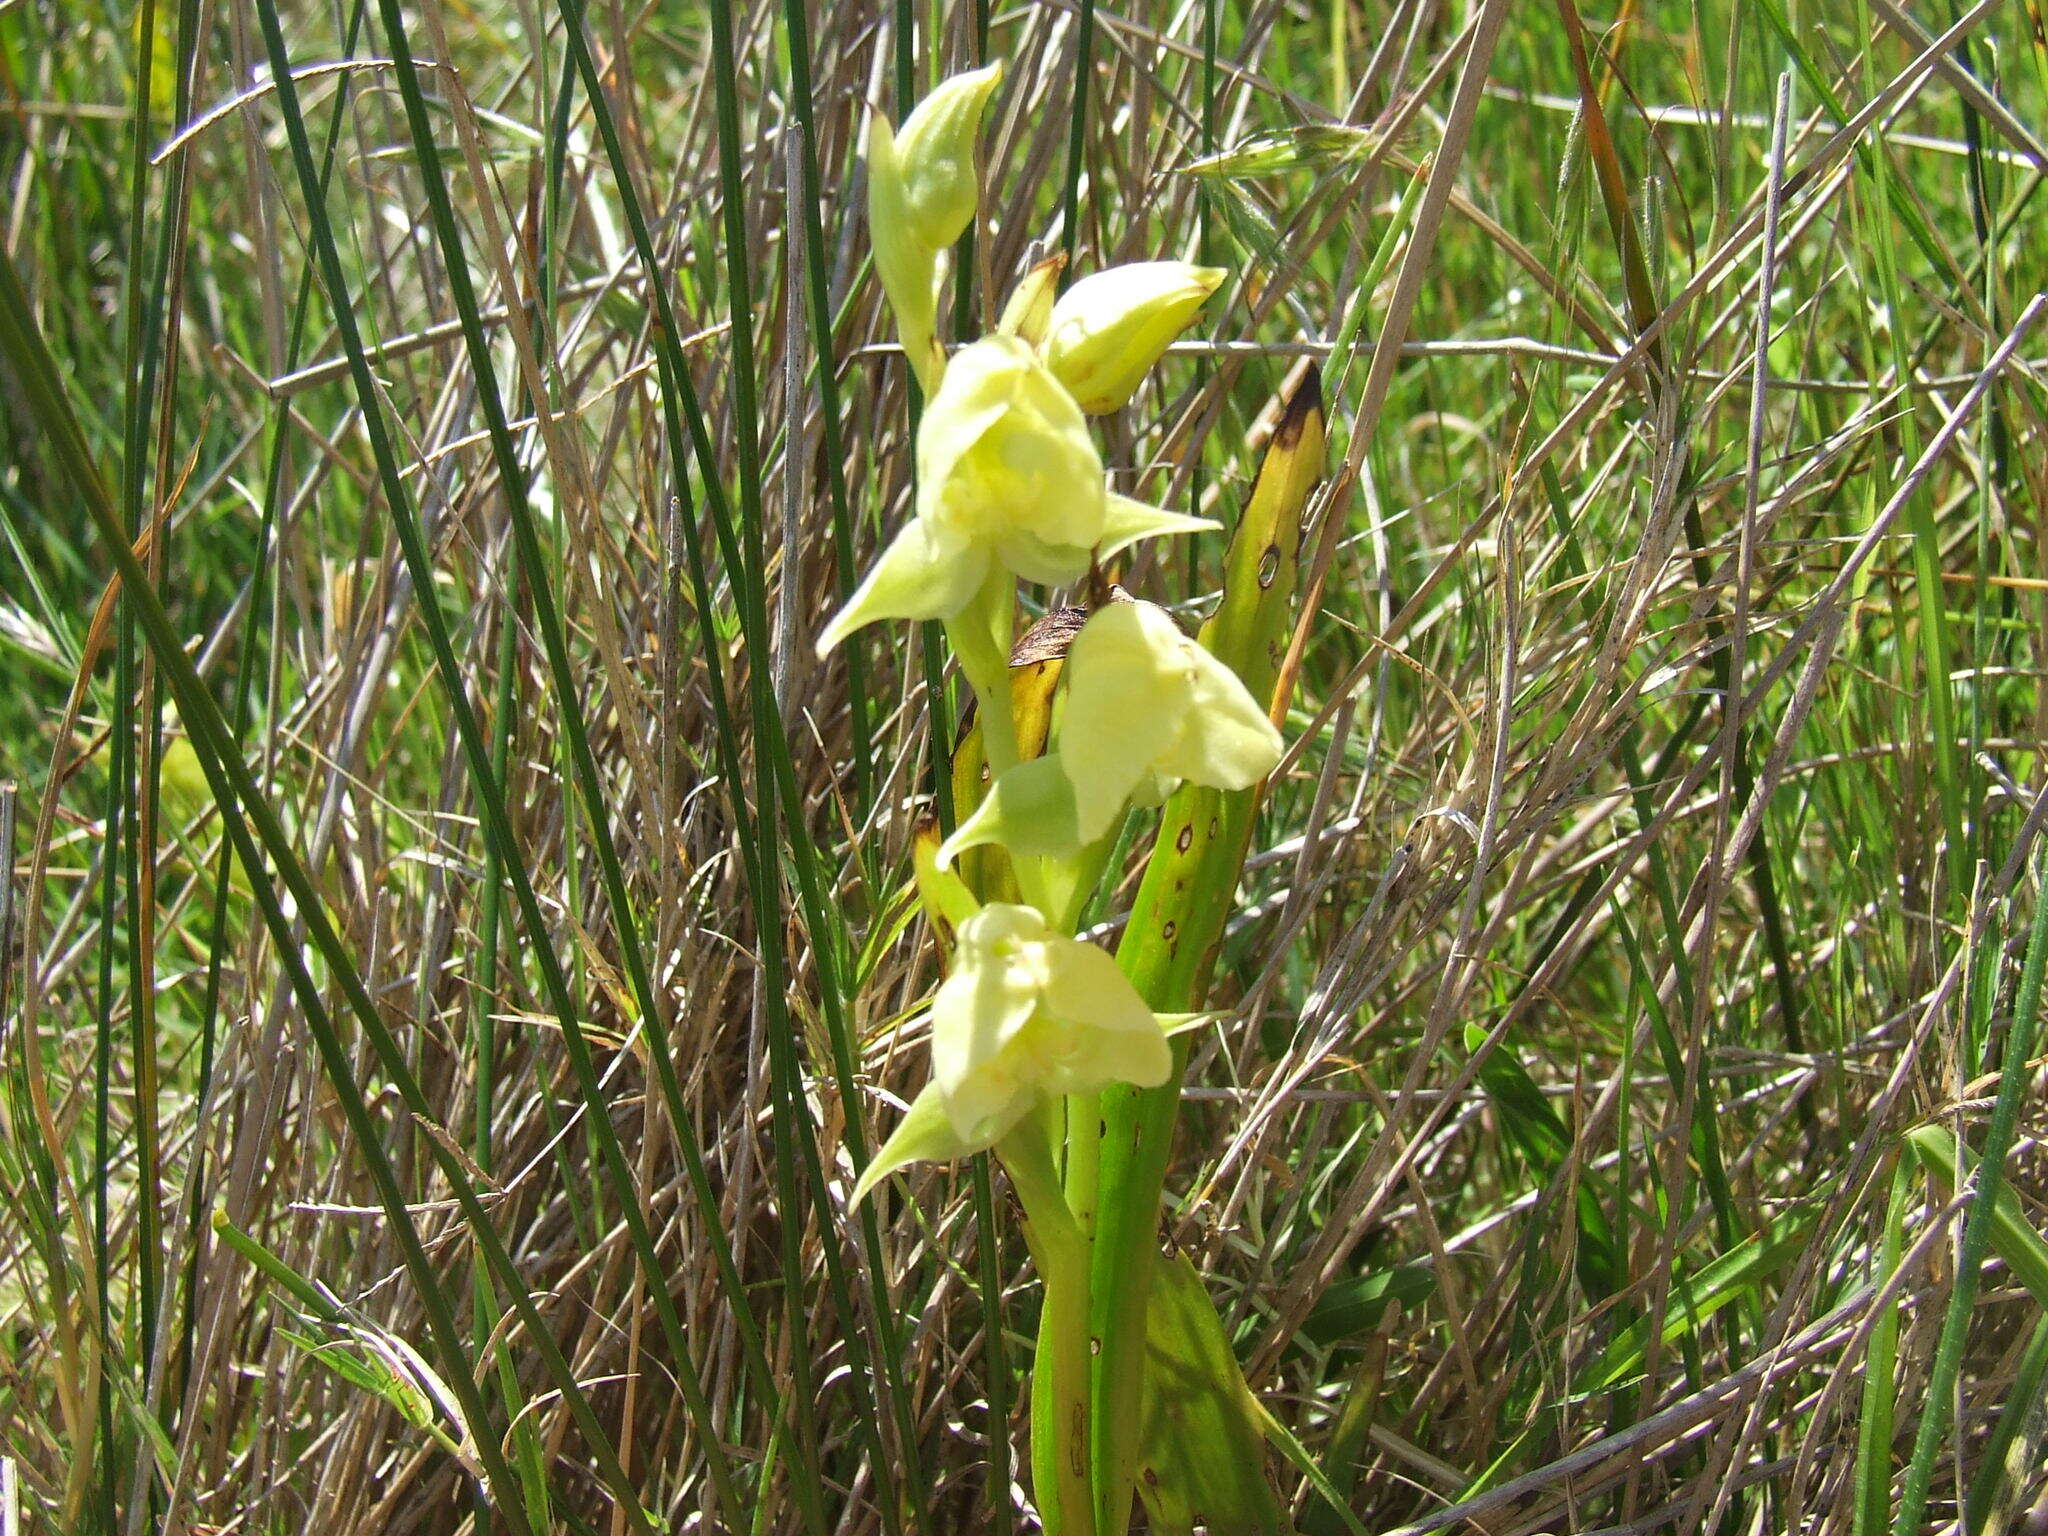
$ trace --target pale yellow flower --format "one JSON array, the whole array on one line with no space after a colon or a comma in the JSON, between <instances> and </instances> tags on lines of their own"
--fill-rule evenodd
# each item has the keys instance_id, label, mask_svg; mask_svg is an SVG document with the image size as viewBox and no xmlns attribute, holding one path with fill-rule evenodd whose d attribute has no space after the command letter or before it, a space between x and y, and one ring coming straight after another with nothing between
<instances>
[{"instance_id":1,"label":"pale yellow flower","mask_svg":"<svg viewBox=\"0 0 2048 1536\"><path fill-rule=\"evenodd\" d=\"M1008 770L938 853L941 864L974 846L997 842L1026 857L1064 858L1108 834L1128 803L1157 804L1182 780L1226 790L1248 789L1273 770L1282 752L1282 738L1233 671L1182 632L1165 610L1143 602L1114 602L1093 613L1072 642L1061 681L1064 694L1055 750Z\"/></svg>"},{"instance_id":2,"label":"pale yellow flower","mask_svg":"<svg viewBox=\"0 0 2048 1536\"><path fill-rule=\"evenodd\" d=\"M1182 632L1165 610L1148 603L1113 603L1092 614L1069 651L1066 676L1067 697L1059 734L1060 755L1075 792L1079 832L1086 842L1106 833L1132 793L1149 787L1160 793L1181 779L1228 791L1257 785L1278 763L1284 745L1278 732L1232 670Z\"/></svg>"},{"instance_id":3,"label":"pale yellow flower","mask_svg":"<svg viewBox=\"0 0 2048 1536\"><path fill-rule=\"evenodd\" d=\"M912 1161L953 1159L995 1145L1046 1098L1097 1092L1116 1082L1156 1087L1172 1070L1167 1030L1105 950L1054 931L1039 912L1027 906L993 902L959 924L949 973L934 998L931 1016L931 1081L866 1170L852 1196L857 1202L884 1176Z\"/></svg>"},{"instance_id":4,"label":"pale yellow flower","mask_svg":"<svg viewBox=\"0 0 2048 1536\"><path fill-rule=\"evenodd\" d=\"M1080 410L1024 342L996 334L962 348L951 362L920 426L917 445L919 484L916 512L817 642L822 656L853 630L881 619L949 619L959 613L996 569L1049 585L1071 585L1087 572L1091 559L1106 558L1139 539L1215 527L1213 522L1146 506L1108 491L1103 467Z\"/></svg>"},{"instance_id":5,"label":"pale yellow flower","mask_svg":"<svg viewBox=\"0 0 2048 1536\"><path fill-rule=\"evenodd\" d=\"M921 427L918 439L919 515L987 548L1004 567L1027 580L1059 585L1077 580L1087 569L1090 552L1102 539L1107 506L1105 470L1078 406L1026 344L997 334L959 349Z\"/></svg>"}]
</instances>

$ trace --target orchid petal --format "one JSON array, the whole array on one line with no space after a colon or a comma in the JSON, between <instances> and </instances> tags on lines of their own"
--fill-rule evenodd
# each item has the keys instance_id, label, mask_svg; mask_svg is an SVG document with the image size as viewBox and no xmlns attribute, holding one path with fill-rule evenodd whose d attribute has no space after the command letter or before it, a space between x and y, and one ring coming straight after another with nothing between
<instances>
[{"instance_id":1,"label":"orchid petal","mask_svg":"<svg viewBox=\"0 0 2048 1536\"><path fill-rule=\"evenodd\" d=\"M963 1141L946 1115L942 1099L935 1084L929 1084L910 1105L885 1143L879 1148L858 1179L849 1199L849 1209L857 1207L883 1179L912 1163L922 1161L951 1161L980 1149Z\"/></svg>"},{"instance_id":2,"label":"orchid petal","mask_svg":"<svg viewBox=\"0 0 2048 1536\"><path fill-rule=\"evenodd\" d=\"M1154 507L1112 492L1108 499L1101 543L1096 558L1106 561L1137 542L1149 538L1220 529L1222 525L1214 520Z\"/></svg>"},{"instance_id":3,"label":"orchid petal","mask_svg":"<svg viewBox=\"0 0 2048 1536\"><path fill-rule=\"evenodd\" d=\"M1187 641L1189 672L1189 703L1182 730L1173 748L1157 761L1162 771L1215 788L1232 791L1247 788L1265 778L1280 761L1284 746L1281 736L1232 670L1197 644Z\"/></svg>"},{"instance_id":4,"label":"orchid petal","mask_svg":"<svg viewBox=\"0 0 2048 1536\"><path fill-rule=\"evenodd\" d=\"M1074 786L1079 835L1087 843L1105 834L1162 752L1170 749L1179 730L1184 702L1169 663L1174 659L1151 630L1159 623L1172 628L1171 620L1148 604L1114 603L1090 616L1070 649L1065 676L1066 705L1059 729L1058 754Z\"/></svg>"},{"instance_id":5,"label":"orchid petal","mask_svg":"<svg viewBox=\"0 0 2048 1536\"><path fill-rule=\"evenodd\" d=\"M997 777L979 806L939 848L937 858L941 869L949 865L960 853L977 846L999 844L1021 857L1069 858L1081 850L1073 785L1059 761L1053 757L1040 757L1017 764Z\"/></svg>"},{"instance_id":6,"label":"orchid petal","mask_svg":"<svg viewBox=\"0 0 2048 1536\"><path fill-rule=\"evenodd\" d=\"M840 612L828 624L816 644L822 658L855 630L882 619L946 619L962 610L978 590L988 566L988 553L940 525L914 517L888 546Z\"/></svg>"}]
</instances>

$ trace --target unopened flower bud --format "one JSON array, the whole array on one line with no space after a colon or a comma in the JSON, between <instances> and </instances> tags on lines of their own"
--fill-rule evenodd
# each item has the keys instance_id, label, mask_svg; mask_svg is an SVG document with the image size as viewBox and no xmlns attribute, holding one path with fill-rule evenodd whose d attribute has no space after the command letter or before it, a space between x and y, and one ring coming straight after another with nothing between
<instances>
[{"instance_id":1,"label":"unopened flower bud","mask_svg":"<svg viewBox=\"0 0 2048 1536\"><path fill-rule=\"evenodd\" d=\"M876 271L894 316L901 344L920 385L928 391L934 388L945 361L936 339L936 292L940 277L940 251L917 236L907 206L907 192L897 139L887 120L877 115L870 122L866 149L869 222Z\"/></svg>"},{"instance_id":2,"label":"unopened flower bud","mask_svg":"<svg viewBox=\"0 0 2048 1536\"><path fill-rule=\"evenodd\" d=\"M1044 352L1048 366L1088 413L1105 415L1126 405L1140 381L1228 274L1221 270L1172 261L1123 264L1092 275L1076 283L1054 306L1045 335Z\"/></svg>"},{"instance_id":3,"label":"unopened flower bud","mask_svg":"<svg viewBox=\"0 0 2048 1536\"><path fill-rule=\"evenodd\" d=\"M982 115L987 102L1002 77L999 63L946 79L918 104L896 133L896 147L904 186L904 209L909 221L908 233L933 250L944 249L960 238L972 221L981 196L976 152Z\"/></svg>"}]
</instances>

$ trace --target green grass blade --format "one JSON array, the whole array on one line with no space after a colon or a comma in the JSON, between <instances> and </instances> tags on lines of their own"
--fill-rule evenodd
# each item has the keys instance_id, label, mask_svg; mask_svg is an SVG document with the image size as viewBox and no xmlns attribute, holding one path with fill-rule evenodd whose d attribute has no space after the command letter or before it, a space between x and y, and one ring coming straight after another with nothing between
<instances>
[{"instance_id":1,"label":"green grass blade","mask_svg":"<svg viewBox=\"0 0 2048 1536\"><path fill-rule=\"evenodd\" d=\"M2031 1256L2040 1254L2039 1238L2019 1220L2005 1184L2005 1162L2014 1140L2021 1101L2032 1079L2032 1060L2040 1019L2044 965L2048 960L2048 903L2037 902L2001 1065L1998 1090L1983 1145L1947 1307L1894 1523L1895 1536L1917 1536L1924 1517L1935 1466L1941 1455L1984 1258L1994 1245L2013 1263L2007 1248ZM2015 1271L2048 1304L2048 1273L2036 1258L2029 1265L2014 1264ZM1923 1143L1943 1135L1937 1128L1926 1127L1911 1136L1924 1159ZM2017 1223L2034 1242L2000 1241ZM2001 1211L2001 1196L2010 1201L2009 1214Z\"/></svg>"},{"instance_id":2,"label":"green grass blade","mask_svg":"<svg viewBox=\"0 0 2048 1536\"><path fill-rule=\"evenodd\" d=\"M1894 1303L1875 1321L1865 1355L1857 1447L1854 1536L1875 1536L1886 1528L1891 1505L1896 1389L1896 1367L1901 1309ZM1908 1168L1903 1158L1894 1168L1872 1284L1883 1286L1896 1271L1902 1255L1904 1218L1910 1193Z\"/></svg>"}]
</instances>

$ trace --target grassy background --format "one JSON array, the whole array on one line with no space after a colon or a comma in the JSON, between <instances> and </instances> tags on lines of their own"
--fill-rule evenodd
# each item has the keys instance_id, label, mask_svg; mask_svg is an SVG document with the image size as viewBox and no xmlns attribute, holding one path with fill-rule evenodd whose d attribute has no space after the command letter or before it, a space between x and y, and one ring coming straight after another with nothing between
<instances>
[{"instance_id":1,"label":"grassy background","mask_svg":"<svg viewBox=\"0 0 2048 1536\"><path fill-rule=\"evenodd\" d=\"M1271 397L1307 356L1326 370L1333 475L1315 510L1322 601L1220 986L1238 1016L1195 1054L1166 1231L1202 1267L1255 1388L1369 1529L1903 1531L2011 1528L2042 1495L2048 1288L2034 1068L2044 685L2042 203L2048 50L2026 5L1541 4L1203 0L1184 6L805 6L146 3L132 11L18 3L0 9L0 232L16 279L0 299L0 776L13 870L0 977L0 1530L1027 1531L1012 1454L1036 1285L986 1167L926 1169L850 1220L852 1170L923 1077L908 1018L935 978L905 887L911 812L958 705L914 635L874 632L821 666L807 640L906 503L905 384L867 267L856 144L868 102L898 114L942 70L1000 55L988 224L958 253L960 334L980 328L1037 249L1071 245L1078 264L1197 254L1237 274L1107 441L1122 489L1230 519ZM2003 1227L1903 1148L1927 1124L2011 1156ZM1199 613L1222 551L1214 538L1126 577ZM130 602L110 602L108 525L137 541ZM1276 1457L1305 1532L1347 1527Z\"/></svg>"}]
</instances>

